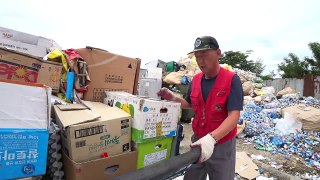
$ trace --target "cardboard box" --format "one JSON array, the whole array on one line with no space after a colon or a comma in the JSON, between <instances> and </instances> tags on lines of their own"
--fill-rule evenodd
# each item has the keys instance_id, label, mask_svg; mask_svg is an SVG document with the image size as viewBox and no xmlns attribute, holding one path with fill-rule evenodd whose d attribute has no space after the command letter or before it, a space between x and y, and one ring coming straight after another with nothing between
<instances>
[{"instance_id":1,"label":"cardboard box","mask_svg":"<svg viewBox=\"0 0 320 180\"><path fill-rule=\"evenodd\" d=\"M0 48L0 79L6 79L19 81L26 82L31 82L35 83L36 82L44 84L52 88L52 92L59 92L61 74L62 68L61 64L47 61L43 61L39 58L35 57L29 55L6 49Z\"/></svg>"},{"instance_id":2,"label":"cardboard box","mask_svg":"<svg viewBox=\"0 0 320 180\"><path fill-rule=\"evenodd\" d=\"M110 157L106 158L102 158L95 160L81 163L77 163L73 161L63 152L63 159L65 175L66 179L71 180L86 180L90 179L95 180L105 180L131 172L137 170L137 151L129 152L123 154Z\"/></svg>"},{"instance_id":3,"label":"cardboard box","mask_svg":"<svg viewBox=\"0 0 320 180\"><path fill-rule=\"evenodd\" d=\"M0 169L1 179L12 179L21 178L45 174L46 170L48 135L48 127L50 119L50 111L51 89L41 84L29 83L5 80L0 80L0 87L1 91L0 96L0 158Z\"/></svg>"},{"instance_id":4,"label":"cardboard box","mask_svg":"<svg viewBox=\"0 0 320 180\"><path fill-rule=\"evenodd\" d=\"M21 32L6 28L0 27L0 47L9 49L39 57L41 57L41 58L45 56L54 49L58 49L61 50L61 47L54 41L50 39Z\"/></svg>"},{"instance_id":5,"label":"cardboard box","mask_svg":"<svg viewBox=\"0 0 320 180\"><path fill-rule=\"evenodd\" d=\"M87 47L88 48L77 49L78 54L87 62L89 75L91 77L91 81L88 87L88 91L84 95L84 100L91 101L103 102L104 96L104 91L123 91L127 92L131 94L136 94L137 89L140 66L140 60L119 55L108 52L100 49Z\"/></svg>"},{"instance_id":6,"label":"cardboard box","mask_svg":"<svg viewBox=\"0 0 320 180\"><path fill-rule=\"evenodd\" d=\"M164 101L139 97L127 93L121 92L106 92L105 104L107 104L110 106L117 107L122 109L133 117L132 132L132 139L134 142L141 143L151 141L157 137L171 137L176 135L177 124L179 119L180 110L181 104L176 102Z\"/></svg>"},{"instance_id":7,"label":"cardboard box","mask_svg":"<svg viewBox=\"0 0 320 180\"><path fill-rule=\"evenodd\" d=\"M0 79L0 87L1 91L0 96L0 128L42 129L48 129L49 124L50 120L51 106L51 90L52 89L40 84L19 82L15 81L3 80Z\"/></svg>"},{"instance_id":8,"label":"cardboard box","mask_svg":"<svg viewBox=\"0 0 320 180\"><path fill-rule=\"evenodd\" d=\"M84 162L101 158L103 153L107 153L109 157L120 154L131 150L131 116L117 108L107 106L101 103L93 102L85 102L85 105L80 104L64 105L60 105L54 106L57 121L62 130L62 139L63 149L70 158L76 162Z\"/></svg>"},{"instance_id":9,"label":"cardboard box","mask_svg":"<svg viewBox=\"0 0 320 180\"><path fill-rule=\"evenodd\" d=\"M169 138L165 138L146 143L135 143L134 146L136 150L137 148L138 155L137 168L140 169L147 166L163 160L168 159L171 157L171 151L173 138Z\"/></svg>"},{"instance_id":10,"label":"cardboard box","mask_svg":"<svg viewBox=\"0 0 320 180\"><path fill-rule=\"evenodd\" d=\"M46 172L48 141L48 130L44 129L35 130L21 129L4 129L0 128L0 169L1 179L13 179L41 175L45 174Z\"/></svg>"},{"instance_id":11,"label":"cardboard box","mask_svg":"<svg viewBox=\"0 0 320 180\"><path fill-rule=\"evenodd\" d=\"M161 99L161 97L156 94L160 91L160 90L162 86L162 80L160 79L144 78L139 80L138 93L139 96L147 97L157 99Z\"/></svg>"},{"instance_id":12,"label":"cardboard box","mask_svg":"<svg viewBox=\"0 0 320 180\"><path fill-rule=\"evenodd\" d=\"M36 82L44 84L52 88L52 92L58 93L59 92L61 76L62 66L60 63L56 63L48 61L43 61L41 65L41 69L39 70L38 81Z\"/></svg>"}]
</instances>

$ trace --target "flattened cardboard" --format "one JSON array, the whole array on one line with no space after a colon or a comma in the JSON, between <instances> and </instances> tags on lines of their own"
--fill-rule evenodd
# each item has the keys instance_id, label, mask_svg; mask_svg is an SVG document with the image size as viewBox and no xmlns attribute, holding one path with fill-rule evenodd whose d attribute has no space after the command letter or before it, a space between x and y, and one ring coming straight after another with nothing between
<instances>
[{"instance_id":1,"label":"flattened cardboard","mask_svg":"<svg viewBox=\"0 0 320 180\"><path fill-rule=\"evenodd\" d=\"M106 153L110 156L118 155L119 154L130 151L131 147L131 124L132 120L130 115L115 107L110 107L98 102L82 102L86 105L71 105L71 108L65 107L70 105L60 105L54 107L57 121L60 127L62 127L62 141L63 149L72 160L76 162L83 162L101 158L102 154ZM86 106L90 108L83 109Z\"/></svg>"},{"instance_id":2,"label":"flattened cardboard","mask_svg":"<svg viewBox=\"0 0 320 180\"><path fill-rule=\"evenodd\" d=\"M2 47L24 53L39 57L43 57L47 55L48 53L54 49L58 49L61 50L61 48L56 42L51 39L48 39L43 37L37 36L30 34L6 28L0 27L0 47Z\"/></svg>"},{"instance_id":3,"label":"flattened cardboard","mask_svg":"<svg viewBox=\"0 0 320 180\"><path fill-rule=\"evenodd\" d=\"M87 62L89 75L91 77L93 77L88 87L88 91L84 94L84 100L89 101L103 102L104 94L105 91L123 91L127 92L131 94L135 94L137 90L138 81L139 77L140 63L140 59L136 59L123 56L111 53L107 51L90 47L85 48L77 49L78 54Z\"/></svg>"},{"instance_id":4,"label":"flattened cardboard","mask_svg":"<svg viewBox=\"0 0 320 180\"><path fill-rule=\"evenodd\" d=\"M97 120L101 117L97 114L88 109L84 109L81 107L86 107L82 105L78 105L80 106L78 107L82 109L74 109L74 105L70 108L67 107L63 108L63 106L69 106L67 105L61 105L59 106L55 106L54 108L56 113L60 120L62 127L65 128L69 127L70 125L74 125L78 124L92 121Z\"/></svg>"},{"instance_id":5,"label":"flattened cardboard","mask_svg":"<svg viewBox=\"0 0 320 180\"><path fill-rule=\"evenodd\" d=\"M260 175L257 170L258 169L259 169L257 165L253 163L251 159L249 158L245 152L237 152L236 155L236 173L240 175L240 176L250 180L253 179L254 179Z\"/></svg>"},{"instance_id":6,"label":"flattened cardboard","mask_svg":"<svg viewBox=\"0 0 320 180\"><path fill-rule=\"evenodd\" d=\"M137 151L132 151L134 152L129 152L115 156L107 158L103 158L91 161L81 163L77 163L73 161L63 152L63 156L64 168L66 179L71 180L90 180L88 179L97 180L105 180L131 172L137 170Z\"/></svg>"}]
</instances>

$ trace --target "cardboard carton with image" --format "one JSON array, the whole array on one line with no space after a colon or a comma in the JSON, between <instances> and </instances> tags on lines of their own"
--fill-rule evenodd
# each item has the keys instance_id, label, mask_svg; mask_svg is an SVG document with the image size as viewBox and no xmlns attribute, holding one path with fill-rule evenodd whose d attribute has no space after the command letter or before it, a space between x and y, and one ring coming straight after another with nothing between
<instances>
[{"instance_id":1,"label":"cardboard carton with image","mask_svg":"<svg viewBox=\"0 0 320 180\"><path fill-rule=\"evenodd\" d=\"M180 111L181 104L179 103L139 97L123 92L106 92L106 97L104 103L110 106L117 107L130 114L133 119L132 130L132 140L137 143L141 143L151 141L155 138L160 137L171 137L176 135L176 131L177 125L179 119Z\"/></svg>"},{"instance_id":2,"label":"cardboard carton with image","mask_svg":"<svg viewBox=\"0 0 320 180\"><path fill-rule=\"evenodd\" d=\"M102 157L109 157L130 151L131 147L131 119L130 115L114 107L110 107L98 102L83 102L83 104L55 105L54 108L58 124L62 129L62 141L63 149L68 156L75 162L83 162L98 159Z\"/></svg>"}]
</instances>

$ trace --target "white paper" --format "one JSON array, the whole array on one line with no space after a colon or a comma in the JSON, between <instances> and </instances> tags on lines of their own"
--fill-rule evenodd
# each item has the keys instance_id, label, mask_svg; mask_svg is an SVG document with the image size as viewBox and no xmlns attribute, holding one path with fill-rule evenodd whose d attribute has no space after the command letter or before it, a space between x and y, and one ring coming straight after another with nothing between
<instances>
[{"instance_id":1,"label":"white paper","mask_svg":"<svg viewBox=\"0 0 320 180\"><path fill-rule=\"evenodd\" d=\"M157 152L145 155L144 160L144 167L155 163L160 161L166 159L167 153L167 149Z\"/></svg>"},{"instance_id":2,"label":"white paper","mask_svg":"<svg viewBox=\"0 0 320 180\"><path fill-rule=\"evenodd\" d=\"M169 134L172 128L171 123L172 123L171 121L173 117L172 116L174 115L167 113L162 113L164 114L158 113L148 113L150 114L145 114L144 119L146 120L144 132L144 139L156 137L157 123L160 123L161 121L161 129L162 135L166 135Z\"/></svg>"}]
</instances>

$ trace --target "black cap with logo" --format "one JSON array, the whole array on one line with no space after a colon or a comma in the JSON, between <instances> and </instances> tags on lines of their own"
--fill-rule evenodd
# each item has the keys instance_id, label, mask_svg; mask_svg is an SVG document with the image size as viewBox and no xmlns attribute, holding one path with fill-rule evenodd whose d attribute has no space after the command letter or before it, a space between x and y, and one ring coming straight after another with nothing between
<instances>
[{"instance_id":1,"label":"black cap with logo","mask_svg":"<svg viewBox=\"0 0 320 180\"><path fill-rule=\"evenodd\" d=\"M194 45L194 50L191 52L187 54L189 54L199 51L210 49L217 50L219 47L219 45L217 41L214 37L208 36L201 36L203 37L198 37L195 42Z\"/></svg>"}]
</instances>

